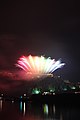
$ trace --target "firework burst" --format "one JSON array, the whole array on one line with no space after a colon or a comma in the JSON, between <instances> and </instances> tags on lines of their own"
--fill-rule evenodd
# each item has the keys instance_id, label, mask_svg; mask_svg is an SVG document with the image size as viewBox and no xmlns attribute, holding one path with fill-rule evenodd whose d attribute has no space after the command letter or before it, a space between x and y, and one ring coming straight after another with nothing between
<instances>
[{"instance_id":1,"label":"firework burst","mask_svg":"<svg viewBox=\"0 0 80 120\"><path fill-rule=\"evenodd\" d=\"M60 58L58 61L55 61L55 59L51 59L50 57L47 58L43 56L34 56L30 55L28 56L23 56L19 59L17 64L16 65L16 66L21 68L21 69L25 71L26 75L26 77L33 78L31 79L35 78L33 79L38 78L43 78L49 76L53 77L51 76L53 76L53 72L59 68L60 68L65 65L65 63L61 63L61 62Z\"/></svg>"}]
</instances>

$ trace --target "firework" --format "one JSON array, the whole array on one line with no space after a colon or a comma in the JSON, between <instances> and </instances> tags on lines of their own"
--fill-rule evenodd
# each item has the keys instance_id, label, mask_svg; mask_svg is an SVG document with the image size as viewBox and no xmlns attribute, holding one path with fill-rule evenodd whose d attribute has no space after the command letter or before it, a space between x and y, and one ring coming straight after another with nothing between
<instances>
[{"instance_id":1,"label":"firework","mask_svg":"<svg viewBox=\"0 0 80 120\"><path fill-rule=\"evenodd\" d=\"M15 65L18 67L19 67L26 72L26 76L28 76L32 78L43 78L49 76L53 77L51 76L53 76L53 72L59 68L60 68L65 65L65 63L61 63L61 62L60 58L58 61L55 61L55 59L51 59L50 57L47 58L43 56L34 56L31 55L27 56L23 56L19 59L17 64Z\"/></svg>"}]
</instances>

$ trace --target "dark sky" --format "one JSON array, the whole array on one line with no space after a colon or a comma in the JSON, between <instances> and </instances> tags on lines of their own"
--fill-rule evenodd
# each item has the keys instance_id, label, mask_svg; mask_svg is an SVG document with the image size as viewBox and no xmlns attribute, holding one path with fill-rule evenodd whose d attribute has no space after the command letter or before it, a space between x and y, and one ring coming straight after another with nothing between
<instances>
[{"instance_id":1,"label":"dark sky","mask_svg":"<svg viewBox=\"0 0 80 120\"><path fill-rule=\"evenodd\" d=\"M12 1L5 1L7 2L2 1L0 4L0 69L14 69L14 65L17 61L18 58L23 55L30 55L28 54L37 55L41 55L50 56L53 58L57 59L62 58L62 61L66 63L66 65L60 70L57 72L60 74L65 78L63 79L69 79L74 81L78 80L79 82L80 78L79 68L80 64L80 55L79 50L80 52L80 46L79 42L80 38L80 15L79 4L73 0L58 1L48 0L45 1L41 0L28 0L24 1L20 1L18 2Z\"/></svg>"}]
</instances>

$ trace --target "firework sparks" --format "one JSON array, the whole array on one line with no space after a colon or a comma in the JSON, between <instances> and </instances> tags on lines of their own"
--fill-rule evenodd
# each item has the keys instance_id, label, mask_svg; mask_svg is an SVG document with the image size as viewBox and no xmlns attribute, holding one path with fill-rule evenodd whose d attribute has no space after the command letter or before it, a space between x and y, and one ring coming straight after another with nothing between
<instances>
[{"instance_id":1,"label":"firework sparks","mask_svg":"<svg viewBox=\"0 0 80 120\"><path fill-rule=\"evenodd\" d=\"M50 57L46 58L43 56L34 56L30 55L28 56L23 56L19 59L17 64L16 65L16 66L21 68L21 69L25 71L26 75L26 78L28 78L28 77L32 79L41 78L48 77L46 76L51 76L52 77L53 76L53 72L58 69L65 65L65 63L61 63L61 62L60 58L58 61L55 61L55 59L51 59Z\"/></svg>"}]
</instances>

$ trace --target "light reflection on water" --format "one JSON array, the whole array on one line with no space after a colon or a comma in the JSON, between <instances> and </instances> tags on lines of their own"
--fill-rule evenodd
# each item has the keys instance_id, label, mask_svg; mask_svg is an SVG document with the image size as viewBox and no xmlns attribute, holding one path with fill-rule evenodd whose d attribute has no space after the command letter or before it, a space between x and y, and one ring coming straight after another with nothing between
<instances>
[{"instance_id":1,"label":"light reflection on water","mask_svg":"<svg viewBox=\"0 0 80 120\"><path fill-rule=\"evenodd\" d=\"M2 102L4 101L0 100L0 111L2 111Z\"/></svg>"},{"instance_id":2,"label":"light reflection on water","mask_svg":"<svg viewBox=\"0 0 80 120\"><path fill-rule=\"evenodd\" d=\"M17 102L5 101L0 100L0 120L77 120L75 119L80 120L80 108L78 107L70 107L60 106L53 104L46 104L48 103L42 104L34 104L28 103L24 101Z\"/></svg>"}]
</instances>

